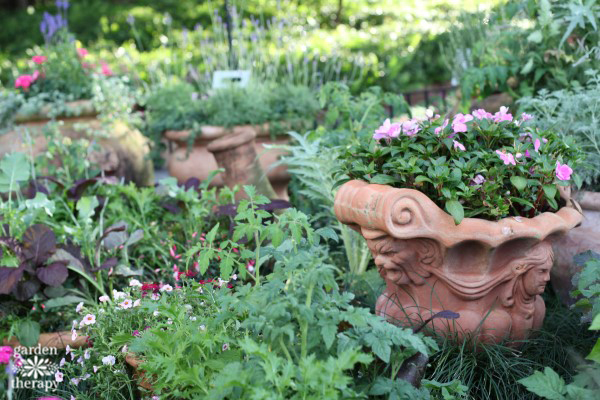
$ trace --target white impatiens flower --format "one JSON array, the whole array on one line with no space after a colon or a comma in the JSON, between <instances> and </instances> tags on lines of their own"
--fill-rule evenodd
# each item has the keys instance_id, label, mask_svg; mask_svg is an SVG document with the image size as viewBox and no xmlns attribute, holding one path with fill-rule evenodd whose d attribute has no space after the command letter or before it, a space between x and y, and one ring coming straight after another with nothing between
<instances>
[{"instance_id":1,"label":"white impatiens flower","mask_svg":"<svg viewBox=\"0 0 600 400\"><path fill-rule=\"evenodd\" d=\"M71 352L71 349L69 345L67 343L66 348L65 350L67 355L68 354Z\"/></svg>"},{"instance_id":2,"label":"white impatiens flower","mask_svg":"<svg viewBox=\"0 0 600 400\"><path fill-rule=\"evenodd\" d=\"M166 284L159 289L162 292L169 292L173 291L172 285Z\"/></svg>"},{"instance_id":3,"label":"white impatiens flower","mask_svg":"<svg viewBox=\"0 0 600 400\"><path fill-rule=\"evenodd\" d=\"M133 304L134 303L130 300L132 299L125 299L121 304L120 302L119 306L124 309L127 309L132 308Z\"/></svg>"},{"instance_id":4,"label":"white impatiens flower","mask_svg":"<svg viewBox=\"0 0 600 400\"><path fill-rule=\"evenodd\" d=\"M154 316L156 317L160 315L160 312L157 310L156 309L153 313L153 317Z\"/></svg>"},{"instance_id":5,"label":"white impatiens flower","mask_svg":"<svg viewBox=\"0 0 600 400\"><path fill-rule=\"evenodd\" d=\"M173 320L170 318L168 318L167 323L168 324L170 325L173 324Z\"/></svg>"},{"instance_id":6,"label":"white impatiens flower","mask_svg":"<svg viewBox=\"0 0 600 400\"><path fill-rule=\"evenodd\" d=\"M72 341L75 341L77 339L78 335L76 330L74 328L72 331L72 335L71 337Z\"/></svg>"},{"instance_id":7,"label":"white impatiens flower","mask_svg":"<svg viewBox=\"0 0 600 400\"><path fill-rule=\"evenodd\" d=\"M225 280L222 280L219 276L218 280L218 284L220 288L221 287L230 281Z\"/></svg>"},{"instance_id":8,"label":"white impatiens flower","mask_svg":"<svg viewBox=\"0 0 600 400\"><path fill-rule=\"evenodd\" d=\"M141 287L142 285L142 284L139 280L135 279L133 279L129 282L129 286L132 287Z\"/></svg>"},{"instance_id":9,"label":"white impatiens flower","mask_svg":"<svg viewBox=\"0 0 600 400\"><path fill-rule=\"evenodd\" d=\"M79 378L71 378L71 383L76 386L80 383L81 379Z\"/></svg>"},{"instance_id":10,"label":"white impatiens flower","mask_svg":"<svg viewBox=\"0 0 600 400\"><path fill-rule=\"evenodd\" d=\"M122 353L127 353L128 349L128 346L126 345L124 345L121 350Z\"/></svg>"},{"instance_id":11,"label":"white impatiens flower","mask_svg":"<svg viewBox=\"0 0 600 400\"><path fill-rule=\"evenodd\" d=\"M96 373L98 371L99 367L94 365L93 368L94 373Z\"/></svg>"},{"instance_id":12,"label":"white impatiens flower","mask_svg":"<svg viewBox=\"0 0 600 400\"><path fill-rule=\"evenodd\" d=\"M55 374L55 378L56 382L63 382L64 374L59 371L58 370Z\"/></svg>"},{"instance_id":13,"label":"white impatiens flower","mask_svg":"<svg viewBox=\"0 0 600 400\"><path fill-rule=\"evenodd\" d=\"M85 325L91 325L95 324L96 320L96 319L95 315L91 314L87 314L82 321Z\"/></svg>"},{"instance_id":14,"label":"white impatiens flower","mask_svg":"<svg viewBox=\"0 0 600 400\"><path fill-rule=\"evenodd\" d=\"M141 300L139 299L135 300L133 303L133 307L137 307L140 306L141 302Z\"/></svg>"},{"instance_id":15,"label":"white impatiens flower","mask_svg":"<svg viewBox=\"0 0 600 400\"><path fill-rule=\"evenodd\" d=\"M108 302L110 300L109 296L105 295L103 295L99 297L99 301L102 302Z\"/></svg>"},{"instance_id":16,"label":"white impatiens flower","mask_svg":"<svg viewBox=\"0 0 600 400\"><path fill-rule=\"evenodd\" d=\"M203 324L199 326L199 328L201 331L205 331L206 329L205 325Z\"/></svg>"},{"instance_id":17,"label":"white impatiens flower","mask_svg":"<svg viewBox=\"0 0 600 400\"><path fill-rule=\"evenodd\" d=\"M90 351L88 348L87 350L85 350L84 354L84 358L86 359L90 359L91 356Z\"/></svg>"},{"instance_id":18,"label":"white impatiens flower","mask_svg":"<svg viewBox=\"0 0 600 400\"><path fill-rule=\"evenodd\" d=\"M189 319L192 321L196 321L197 319L198 318L194 316L190 316Z\"/></svg>"},{"instance_id":19,"label":"white impatiens flower","mask_svg":"<svg viewBox=\"0 0 600 400\"><path fill-rule=\"evenodd\" d=\"M160 299L160 295L158 293L154 293L151 295L151 299L154 300L158 300Z\"/></svg>"},{"instance_id":20,"label":"white impatiens flower","mask_svg":"<svg viewBox=\"0 0 600 400\"><path fill-rule=\"evenodd\" d=\"M234 280L237 280L238 276L237 278L237 274L234 274L230 277Z\"/></svg>"},{"instance_id":21,"label":"white impatiens flower","mask_svg":"<svg viewBox=\"0 0 600 400\"><path fill-rule=\"evenodd\" d=\"M126 294L124 292L120 292L114 289L113 290L113 299L118 300L118 299L122 299L126 298Z\"/></svg>"},{"instance_id":22,"label":"white impatiens flower","mask_svg":"<svg viewBox=\"0 0 600 400\"><path fill-rule=\"evenodd\" d=\"M59 363L60 368L61 367L64 366L65 362L66 362L65 358L62 358Z\"/></svg>"},{"instance_id":23,"label":"white impatiens flower","mask_svg":"<svg viewBox=\"0 0 600 400\"><path fill-rule=\"evenodd\" d=\"M114 365L116 360L114 356L113 355L110 355L103 357L102 360L103 365Z\"/></svg>"},{"instance_id":24,"label":"white impatiens flower","mask_svg":"<svg viewBox=\"0 0 600 400\"><path fill-rule=\"evenodd\" d=\"M79 313L80 313L83 308L84 303L82 302L80 302L76 307L76 312Z\"/></svg>"}]
</instances>

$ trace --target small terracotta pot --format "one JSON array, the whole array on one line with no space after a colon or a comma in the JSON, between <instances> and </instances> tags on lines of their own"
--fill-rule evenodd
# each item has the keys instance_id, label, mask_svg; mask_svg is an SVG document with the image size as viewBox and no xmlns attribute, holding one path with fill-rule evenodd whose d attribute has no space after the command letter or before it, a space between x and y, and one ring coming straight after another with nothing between
<instances>
[{"instance_id":1,"label":"small terracotta pot","mask_svg":"<svg viewBox=\"0 0 600 400\"><path fill-rule=\"evenodd\" d=\"M132 353L127 353L125 360L133 369L133 375L139 386L147 390L153 390L152 384L149 381L145 376L145 372L138 370L139 366L143 361L139 359Z\"/></svg>"},{"instance_id":2,"label":"small terracotta pot","mask_svg":"<svg viewBox=\"0 0 600 400\"><path fill-rule=\"evenodd\" d=\"M591 250L600 254L600 193L584 191L580 191L575 193L573 197L577 200L583 210L584 219L581 225L567 233L565 236L554 242L555 260L555 267L552 269L551 280L553 288L563 303L567 305L572 305L576 301L570 294L574 289L572 281L575 274L579 273L582 268L574 263L574 257L578 254Z\"/></svg>"},{"instance_id":3,"label":"small terracotta pot","mask_svg":"<svg viewBox=\"0 0 600 400\"><path fill-rule=\"evenodd\" d=\"M230 187L237 185L252 185L256 187L257 193L261 194L273 199L277 197L266 175L263 171L257 157L255 141L256 134L251 131L243 131L243 132L227 135L214 140L207 146L207 150L212 153L219 167L224 169L223 180L225 184ZM237 191L236 196L237 200L247 197L244 191Z\"/></svg>"},{"instance_id":4,"label":"small terracotta pot","mask_svg":"<svg viewBox=\"0 0 600 400\"><path fill-rule=\"evenodd\" d=\"M116 121L107 130L101 123L91 101L85 100L66 103L65 113L56 117L51 117L49 107L44 107L37 114L29 115L17 114L15 118L16 126L13 130L0 135L0 158L5 154L17 151L35 155L41 154L47 149L48 145L46 138L43 134L43 130L51 120L61 121L58 130L63 137L73 139L80 139L85 138L99 143L100 149L89 154L89 159L100 166L105 173L114 175L142 186L154 185L154 172L152 162L149 158L150 146L148 139L137 130L129 127L124 123ZM89 135L98 131L105 133L101 135ZM31 137L31 148L28 143Z\"/></svg>"},{"instance_id":5,"label":"small terracotta pot","mask_svg":"<svg viewBox=\"0 0 600 400\"><path fill-rule=\"evenodd\" d=\"M461 315L455 320L434 319L428 326L443 334L456 334L460 338L466 335L485 342L516 341L526 338L529 331L541 327L545 313L545 305L540 295L549 281L553 258L551 239L564 234L581 222L582 216L575 202L568 198L567 205L554 213L547 212L532 218L510 217L495 222L474 218L465 218L459 225L455 225L453 218L422 193L411 189L400 189L355 180L346 183L340 188L335 198L334 209L337 218L362 234L365 238L380 272L386 283L386 290L378 299L376 309L378 314L402 325L417 325L434 314L448 309Z\"/></svg>"},{"instance_id":6,"label":"small terracotta pot","mask_svg":"<svg viewBox=\"0 0 600 400\"><path fill-rule=\"evenodd\" d=\"M163 136L171 143L171 149L167 161L167 169L170 175L175 177L181 183L193 177L202 180L207 179L210 173L218 168L215 158L208 150L208 144L217 139L233 134L238 134L246 132L251 132L255 134L255 147L261 166L265 172L279 199L288 199L287 188L290 178L286 166L282 165L275 168L272 167L284 153L280 150L271 149L267 150L263 145L276 144L284 144L288 142L286 138L271 139L268 124L256 126L252 125L236 126L229 128L217 126L203 126L199 135L195 138L192 146L188 149L188 141L191 131L166 131ZM225 185L222 174L218 174L212 181L211 186L221 187Z\"/></svg>"},{"instance_id":7,"label":"small terracotta pot","mask_svg":"<svg viewBox=\"0 0 600 400\"><path fill-rule=\"evenodd\" d=\"M46 333L41 333L38 340L38 345L43 348L44 347L61 349L65 349L68 344L72 348L80 348L86 345L88 336L79 336L74 340L72 340L72 333L69 331L60 331L62 332ZM15 337L10 340L5 339L2 344L14 347L21 346L20 342Z\"/></svg>"}]
</instances>

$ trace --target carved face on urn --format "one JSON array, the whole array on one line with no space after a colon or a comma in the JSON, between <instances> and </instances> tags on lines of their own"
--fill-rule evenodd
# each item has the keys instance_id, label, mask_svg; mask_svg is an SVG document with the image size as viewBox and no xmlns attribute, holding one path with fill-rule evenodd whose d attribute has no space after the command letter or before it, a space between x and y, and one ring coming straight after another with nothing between
<instances>
[{"instance_id":1,"label":"carved face on urn","mask_svg":"<svg viewBox=\"0 0 600 400\"><path fill-rule=\"evenodd\" d=\"M532 297L543 293L545 289L547 283L550 279L550 271L552 266L552 262L538 265L526 272L523 278L523 288L527 295L532 296Z\"/></svg>"}]
</instances>

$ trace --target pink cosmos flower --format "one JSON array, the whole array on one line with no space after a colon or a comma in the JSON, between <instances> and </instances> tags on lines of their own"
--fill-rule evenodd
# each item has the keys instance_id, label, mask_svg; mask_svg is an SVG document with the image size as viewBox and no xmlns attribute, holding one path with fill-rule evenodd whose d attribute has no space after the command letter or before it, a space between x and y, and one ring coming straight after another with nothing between
<instances>
[{"instance_id":1,"label":"pink cosmos flower","mask_svg":"<svg viewBox=\"0 0 600 400\"><path fill-rule=\"evenodd\" d=\"M566 164L561 165L559 161L557 161L556 168L555 173L556 171L556 176L559 180L566 181L570 180L571 175L574 171Z\"/></svg>"},{"instance_id":2,"label":"pink cosmos flower","mask_svg":"<svg viewBox=\"0 0 600 400\"><path fill-rule=\"evenodd\" d=\"M384 123L374 132L373 139L377 140L384 139L388 139L393 138L398 136L402 128L401 124L395 123L391 123L389 118L384 121Z\"/></svg>"},{"instance_id":3,"label":"pink cosmos flower","mask_svg":"<svg viewBox=\"0 0 600 400\"><path fill-rule=\"evenodd\" d=\"M78 55L82 58L89 54L88 50L84 48L78 48L77 51Z\"/></svg>"},{"instance_id":4,"label":"pink cosmos flower","mask_svg":"<svg viewBox=\"0 0 600 400\"><path fill-rule=\"evenodd\" d=\"M494 116L492 114L488 112L483 109L478 109L474 111L473 110L472 114L474 117L480 120L486 119L490 119Z\"/></svg>"},{"instance_id":5,"label":"pink cosmos flower","mask_svg":"<svg viewBox=\"0 0 600 400\"><path fill-rule=\"evenodd\" d=\"M466 149L463 144L455 140L453 140L453 147L455 150L457 149L461 151L465 151Z\"/></svg>"},{"instance_id":6,"label":"pink cosmos flower","mask_svg":"<svg viewBox=\"0 0 600 400\"><path fill-rule=\"evenodd\" d=\"M459 113L454 118L452 124L452 126L454 133L467 132L467 128L466 123L472 120L473 120L473 116L469 114L464 115Z\"/></svg>"},{"instance_id":7,"label":"pink cosmos flower","mask_svg":"<svg viewBox=\"0 0 600 400\"><path fill-rule=\"evenodd\" d=\"M412 120L407 121L402 124L402 131L405 135L409 136L413 136L417 134L421 129L415 119L410 119Z\"/></svg>"},{"instance_id":8,"label":"pink cosmos flower","mask_svg":"<svg viewBox=\"0 0 600 400\"><path fill-rule=\"evenodd\" d=\"M443 124L439 127L435 128L434 132L437 136L438 135L444 130L444 128L448 125L449 121L448 119L445 119Z\"/></svg>"},{"instance_id":9,"label":"pink cosmos flower","mask_svg":"<svg viewBox=\"0 0 600 400\"><path fill-rule=\"evenodd\" d=\"M498 112L494 114L493 118L495 123L496 122L508 121L511 122L513 118L512 114L508 113L508 107L502 106Z\"/></svg>"},{"instance_id":10,"label":"pink cosmos flower","mask_svg":"<svg viewBox=\"0 0 600 400\"><path fill-rule=\"evenodd\" d=\"M47 62L47 57L42 55L37 55L32 57L32 61L37 64L43 64L46 60Z\"/></svg>"},{"instance_id":11,"label":"pink cosmos flower","mask_svg":"<svg viewBox=\"0 0 600 400\"><path fill-rule=\"evenodd\" d=\"M540 139L536 139L534 143L534 148L536 152L538 152L540 147L541 147L541 143Z\"/></svg>"},{"instance_id":12,"label":"pink cosmos flower","mask_svg":"<svg viewBox=\"0 0 600 400\"><path fill-rule=\"evenodd\" d=\"M22 75L18 77L17 78L15 82L15 88L19 88L20 87L26 90L28 89L35 80L34 76L32 75Z\"/></svg>"},{"instance_id":13,"label":"pink cosmos flower","mask_svg":"<svg viewBox=\"0 0 600 400\"><path fill-rule=\"evenodd\" d=\"M508 164L516 165L516 163L513 155L510 153L503 152L499 150L496 150L496 152L502 160L504 163L504 165L510 165Z\"/></svg>"}]
</instances>

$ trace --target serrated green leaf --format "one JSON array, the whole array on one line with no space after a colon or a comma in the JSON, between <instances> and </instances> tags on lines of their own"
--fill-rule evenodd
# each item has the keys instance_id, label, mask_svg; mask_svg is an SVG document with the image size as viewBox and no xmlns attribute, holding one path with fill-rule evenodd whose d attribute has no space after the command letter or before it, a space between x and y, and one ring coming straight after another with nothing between
<instances>
[{"instance_id":1,"label":"serrated green leaf","mask_svg":"<svg viewBox=\"0 0 600 400\"><path fill-rule=\"evenodd\" d=\"M552 400L564 400L565 388L565 382L555 371L548 367L545 367L544 372L537 371L532 375L517 381L523 385L531 392L539 396Z\"/></svg>"}]
</instances>

